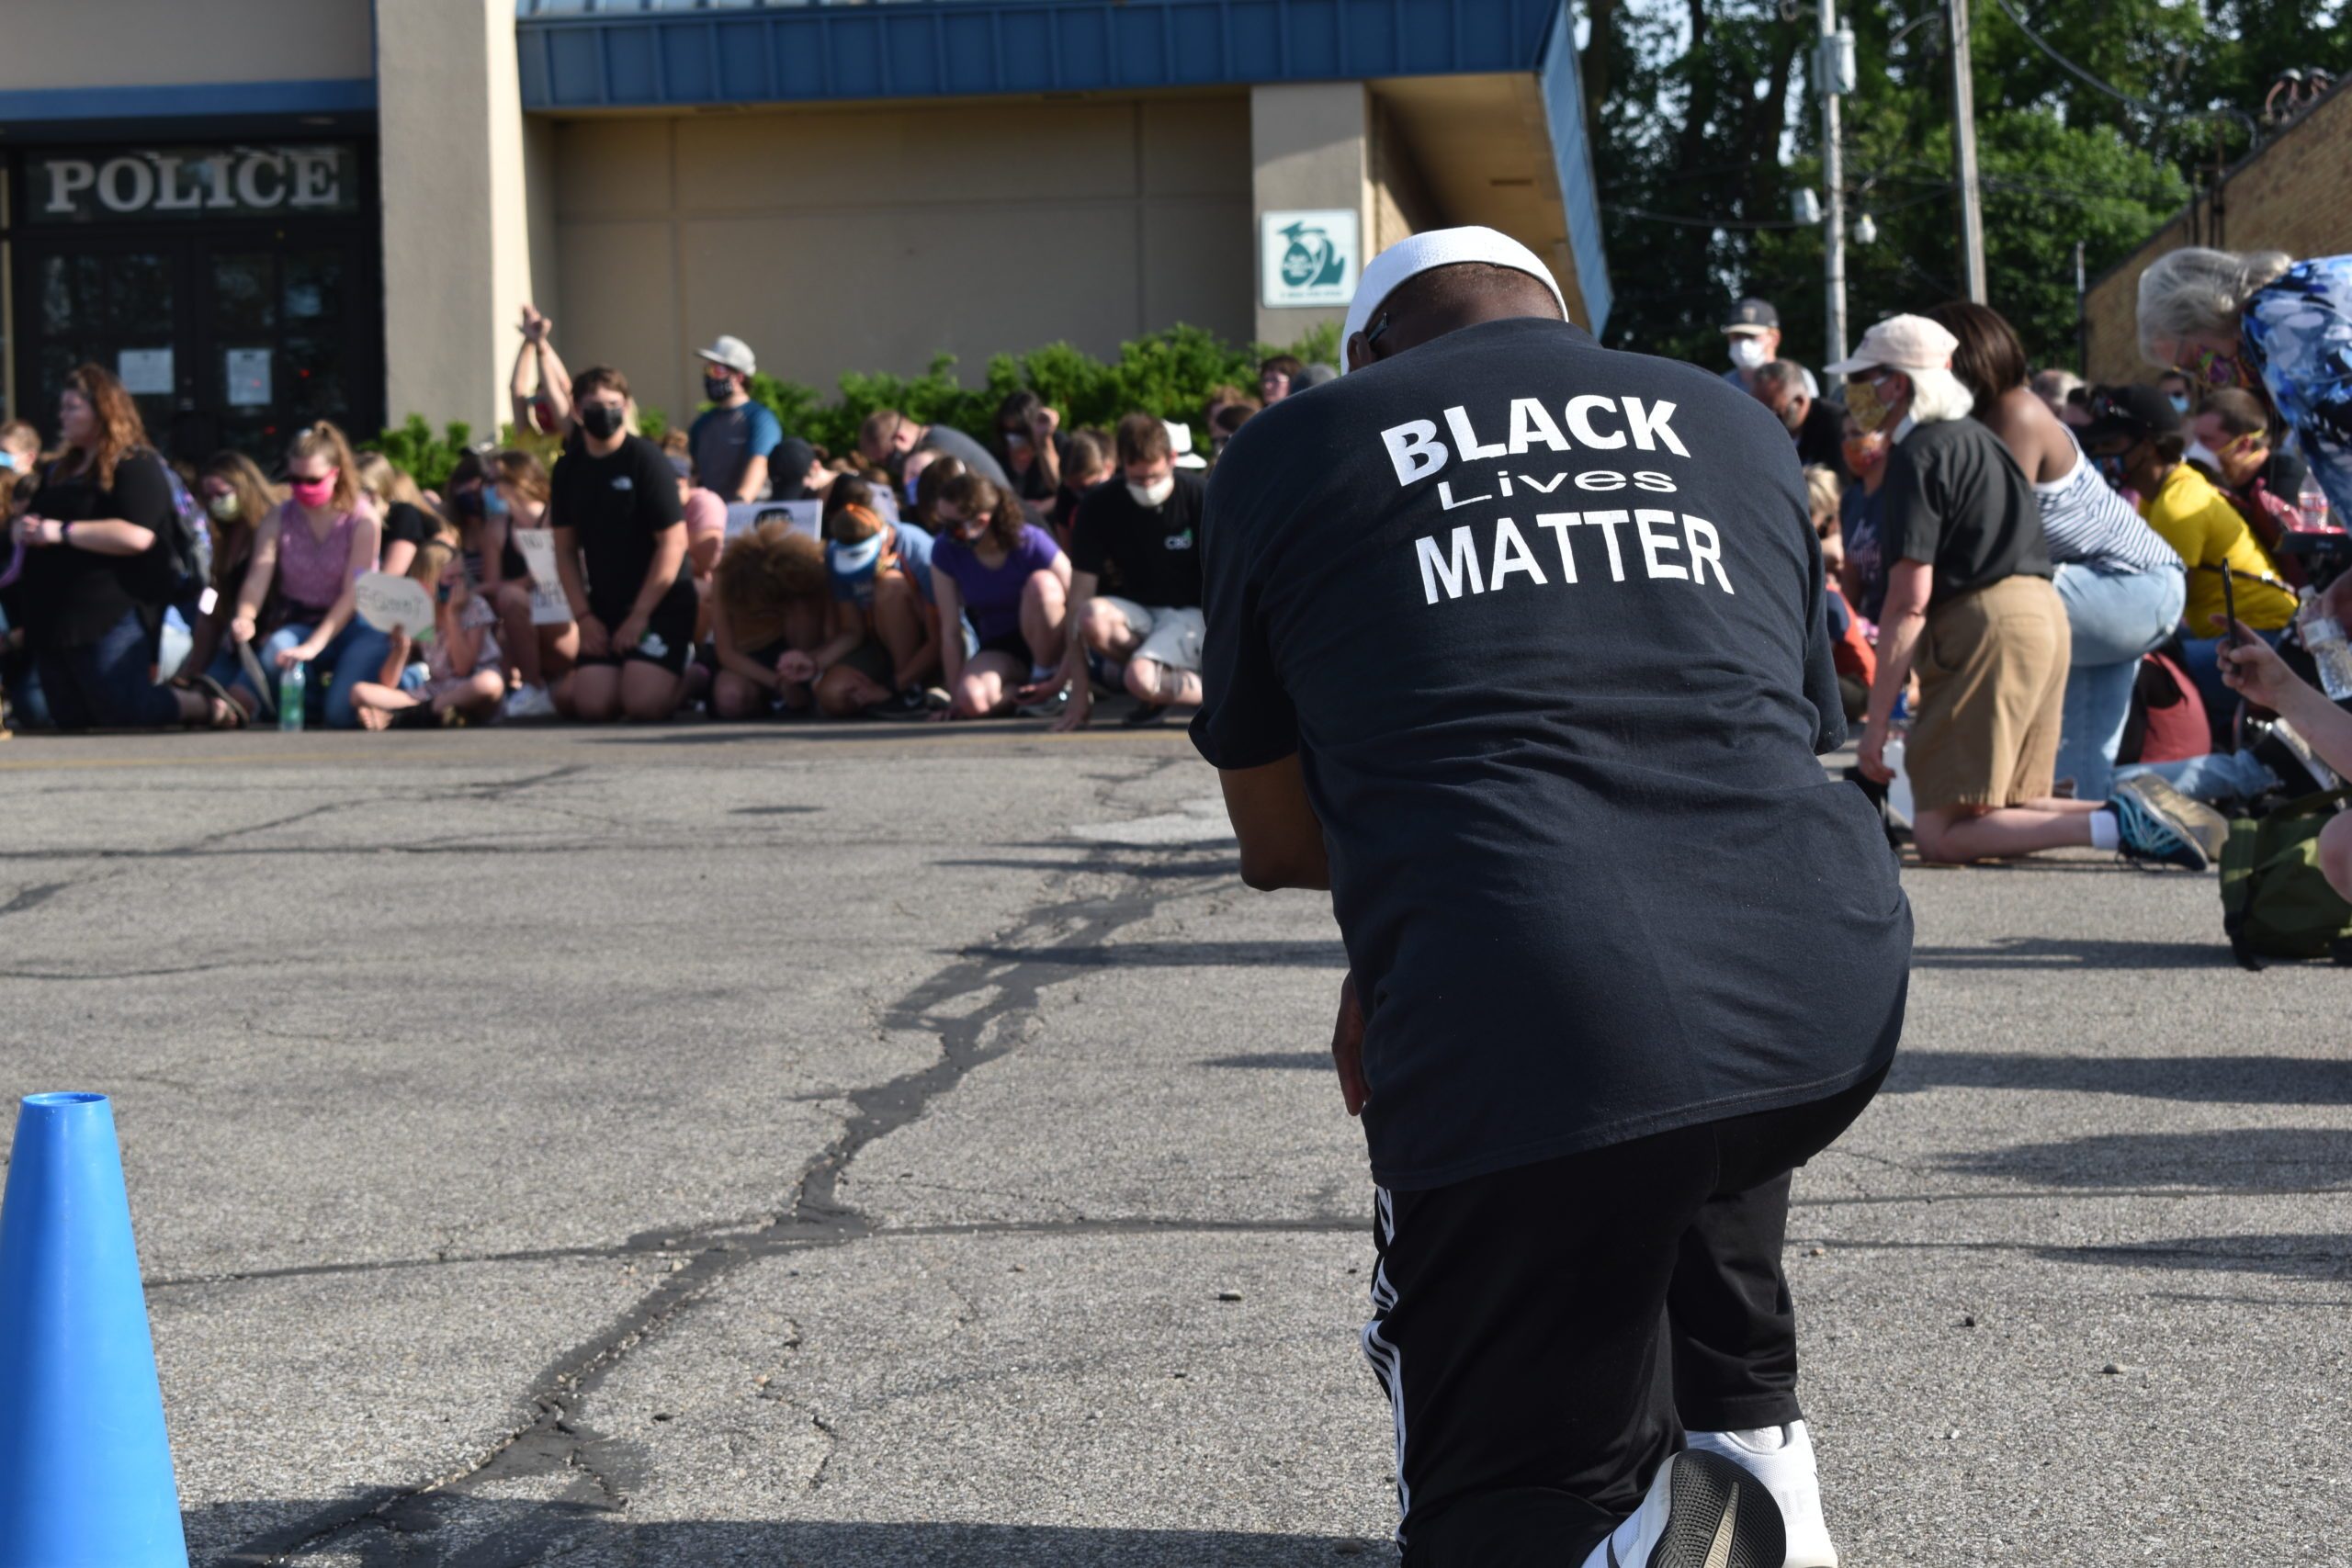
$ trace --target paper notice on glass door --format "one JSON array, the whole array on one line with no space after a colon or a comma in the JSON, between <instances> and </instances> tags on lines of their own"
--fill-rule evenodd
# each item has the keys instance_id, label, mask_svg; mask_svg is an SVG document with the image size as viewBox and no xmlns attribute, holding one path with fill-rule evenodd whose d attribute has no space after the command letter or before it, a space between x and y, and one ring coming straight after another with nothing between
<instances>
[{"instance_id":1,"label":"paper notice on glass door","mask_svg":"<svg viewBox=\"0 0 2352 1568\"><path fill-rule=\"evenodd\" d=\"M117 375L125 390L134 395L171 394L175 389L174 372L174 351L168 347L151 349L123 349L119 352Z\"/></svg>"},{"instance_id":2,"label":"paper notice on glass door","mask_svg":"<svg viewBox=\"0 0 2352 1568\"><path fill-rule=\"evenodd\" d=\"M272 351L267 348L231 348L224 351L224 376L227 403L233 407L257 407L268 405L272 400Z\"/></svg>"}]
</instances>

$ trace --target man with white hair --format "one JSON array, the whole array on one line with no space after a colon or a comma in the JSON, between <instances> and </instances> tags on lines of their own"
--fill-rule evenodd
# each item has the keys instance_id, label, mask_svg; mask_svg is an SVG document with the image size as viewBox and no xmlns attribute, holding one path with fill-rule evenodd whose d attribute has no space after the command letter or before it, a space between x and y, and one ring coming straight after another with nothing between
<instances>
[{"instance_id":1,"label":"man with white hair","mask_svg":"<svg viewBox=\"0 0 2352 1568\"><path fill-rule=\"evenodd\" d=\"M1875 817L1816 760L1844 734L1819 547L1789 434L1753 397L1693 366L1605 349L1572 322L1542 260L1491 229L1419 233L1366 267L1345 327L1346 374L1250 418L1214 469L1203 520L1204 698L1192 734L1219 774L1250 886L1328 888L1351 962L1332 1043L1345 1109L1363 1117L1375 1189L1374 1313L1363 1346L1391 1402L1408 1568L1824 1568L1835 1563L1796 1393L1797 1340L1780 1259L1791 1171L1837 1138L1876 1092L1899 1035L1908 972L1910 913Z\"/></svg>"},{"instance_id":2,"label":"man with white hair","mask_svg":"<svg viewBox=\"0 0 2352 1568\"><path fill-rule=\"evenodd\" d=\"M1915 804L1913 829L1919 853L1930 862L1962 863L2077 846L2116 851L2132 859L2205 871L2227 830L2218 815L2147 778L2121 784L2108 802L2056 798L2054 779L2072 641L2032 489L2002 440L1971 414L1974 399L1950 367L1959 340L1926 316L1896 315L1872 326L1853 355L1826 368L1847 378L1847 412L1864 430L1891 430L1894 445L1881 492L1883 547L1890 560L1876 670L1858 751L1864 773L1883 782L1894 776L1884 759L1894 706L1917 670L1921 692L1904 759Z\"/></svg>"}]
</instances>

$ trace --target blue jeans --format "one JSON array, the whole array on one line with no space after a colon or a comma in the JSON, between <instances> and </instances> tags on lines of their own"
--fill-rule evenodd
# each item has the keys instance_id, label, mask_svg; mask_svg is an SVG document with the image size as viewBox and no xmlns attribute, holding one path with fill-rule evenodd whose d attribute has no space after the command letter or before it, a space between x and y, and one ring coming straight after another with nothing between
<instances>
[{"instance_id":1,"label":"blue jeans","mask_svg":"<svg viewBox=\"0 0 2352 1568\"><path fill-rule=\"evenodd\" d=\"M2161 777L2186 795L2210 805L2233 800L2252 800L2282 783L2278 776L2250 751L2217 753L2155 764L2135 764L2116 770L2118 782L2145 773Z\"/></svg>"},{"instance_id":2,"label":"blue jeans","mask_svg":"<svg viewBox=\"0 0 2352 1568\"><path fill-rule=\"evenodd\" d=\"M2183 638L2180 644L2182 666L2198 689L2205 706L2217 744L2227 745L2239 697L2223 683L2219 669L2218 653L2221 638ZM2270 631L2257 631L2256 635L2275 649L2284 638L2285 628Z\"/></svg>"},{"instance_id":3,"label":"blue jeans","mask_svg":"<svg viewBox=\"0 0 2352 1568\"><path fill-rule=\"evenodd\" d=\"M2143 655L2165 642L2179 621L2186 594L2186 572L2176 568L2120 574L2075 562L2059 566L2053 581L2068 616L2073 652L2064 694L2056 776L2075 780L2076 799L2106 800L2114 779L2114 759L2127 722L2133 686Z\"/></svg>"},{"instance_id":4,"label":"blue jeans","mask_svg":"<svg viewBox=\"0 0 2352 1568\"><path fill-rule=\"evenodd\" d=\"M356 615L311 661L305 693L305 722L322 720L328 728L352 728L359 726L351 694L356 682L378 681L390 650L390 637L372 628ZM264 670L274 678L277 675L277 655L309 639L317 627L315 623L288 622L266 638L257 654ZM241 674L238 684L251 691L251 682Z\"/></svg>"},{"instance_id":5,"label":"blue jeans","mask_svg":"<svg viewBox=\"0 0 2352 1568\"><path fill-rule=\"evenodd\" d=\"M133 610L95 641L80 647L40 649L33 654L33 664L52 720L60 731L77 731L91 728L154 728L178 725L182 715L174 692L153 682L155 641L138 613Z\"/></svg>"}]
</instances>

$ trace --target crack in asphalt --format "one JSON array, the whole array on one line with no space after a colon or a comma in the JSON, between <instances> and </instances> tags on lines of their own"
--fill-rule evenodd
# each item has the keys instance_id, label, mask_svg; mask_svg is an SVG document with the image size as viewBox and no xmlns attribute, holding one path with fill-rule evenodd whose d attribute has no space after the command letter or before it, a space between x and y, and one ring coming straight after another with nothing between
<instances>
[{"instance_id":1,"label":"crack in asphalt","mask_svg":"<svg viewBox=\"0 0 2352 1568\"><path fill-rule=\"evenodd\" d=\"M987 948L957 957L884 1010L883 1028L934 1033L942 1043L938 1058L928 1066L847 1092L850 1112L836 1137L801 1169L789 1208L756 1231L709 1246L683 1261L604 1331L556 1359L532 1383L529 1420L468 1461L423 1483L377 1492L243 1543L214 1560L224 1567L269 1568L318 1548L346 1542L357 1533L393 1529L404 1539L400 1561L429 1562L439 1568L498 1568L560 1556L573 1546L570 1527L547 1520L519 1557L513 1540L487 1539L436 1551L417 1520L435 1520L469 1488L506 1488L530 1478L577 1472L592 1477L606 1514L623 1506L636 1479L631 1445L600 1432L579 1416L579 1408L634 1348L662 1332L743 1265L775 1251L839 1247L888 1234L837 1196L842 1174L866 1145L917 1120L976 1070L1015 1048L1045 987L1068 977L1065 965L1030 961L1026 949L1052 942L1089 947L1150 916L1169 894L1138 878L1108 894L1065 895L1066 876L1049 880L1046 895ZM956 1005L976 995L988 998L977 1008L958 1012ZM1147 782L1158 768L1113 785ZM604 1529L583 1517L579 1529Z\"/></svg>"}]
</instances>

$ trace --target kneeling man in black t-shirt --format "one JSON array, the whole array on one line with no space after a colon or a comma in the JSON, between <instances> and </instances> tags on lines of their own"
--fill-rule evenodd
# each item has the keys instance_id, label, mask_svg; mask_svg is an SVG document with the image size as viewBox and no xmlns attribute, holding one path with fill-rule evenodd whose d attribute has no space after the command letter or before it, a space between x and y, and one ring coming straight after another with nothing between
<instances>
[{"instance_id":1,"label":"kneeling man in black t-shirt","mask_svg":"<svg viewBox=\"0 0 2352 1568\"><path fill-rule=\"evenodd\" d=\"M1415 236L1368 266L1348 323L1348 376L1250 420L1215 471L1204 521L1204 703L1192 733L1221 777L1251 886L1330 888L1351 964L1333 1046L1348 1111L1363 1116L1376 1190L1374 1313L1363 1344L1394 1405L1405 1562L1419 1567L1763 1568L1834 1563L1796 1399L1794 1328L1779 1262L1791 1172L1838 1135L1875 1092L1901 1030L1911 918L1878 821L1860 791L1826 778L1815 756L1843 739L1819 556L1796 456L1777 419L1737 389L1690 366L1602 349L1571 323L1544 264L1505 235L1467 228Z\"/></svg>"}]
</instances>

